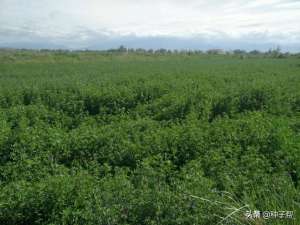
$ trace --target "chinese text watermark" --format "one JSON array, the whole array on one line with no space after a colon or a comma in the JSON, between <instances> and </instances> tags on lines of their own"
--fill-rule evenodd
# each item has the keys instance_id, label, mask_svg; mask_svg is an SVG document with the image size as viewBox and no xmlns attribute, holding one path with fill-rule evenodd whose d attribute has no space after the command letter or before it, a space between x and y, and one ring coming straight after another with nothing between
<instances>
[{"instance_id":1,"label":"chinese text watermark","mask_svg":"<svg viewBox=\"0 0 300 225\"><path fill-rule=\"evenodd\" d=\"M293 219L294 215L294 212L292 211L264 211L255 210L251 211L246 211L244 215L245 215L246 219Z\"/></svg>"}]
</instances>

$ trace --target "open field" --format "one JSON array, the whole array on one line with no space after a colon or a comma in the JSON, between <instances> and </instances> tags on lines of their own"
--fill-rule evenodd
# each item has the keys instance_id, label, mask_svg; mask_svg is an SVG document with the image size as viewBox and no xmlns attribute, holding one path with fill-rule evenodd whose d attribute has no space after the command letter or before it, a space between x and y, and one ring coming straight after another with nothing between
<instances>
[{"instance_id":1,"label":"open field","mask_svg":"<svg viewBox=\"0 0 300 225\"><path fill-rule=\"evenodd\" d=\"M275 58L254 56L242 58L234 55L185 55L117 54L102 54L95 52L66 53L52 52L7 52L0 53L0 225L64 224L139 225L145 224L158 225L196 224L210 225L219 224L289 224L300 225L300 59L296 57ZM249 210L270 211L293 211L293 218L261 219L249 220L243 215Z\"/></svg>"}]
</instances>

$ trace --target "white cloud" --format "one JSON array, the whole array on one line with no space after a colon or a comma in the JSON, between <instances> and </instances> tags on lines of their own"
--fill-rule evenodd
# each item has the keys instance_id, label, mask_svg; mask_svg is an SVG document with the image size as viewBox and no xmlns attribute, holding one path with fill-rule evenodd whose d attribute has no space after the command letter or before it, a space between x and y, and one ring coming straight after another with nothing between
<instances>
[{"instance_id":1,"label":"white cloud","mask_svg":"<svg viewBox=\"0 0 300 225\"><path fill-rule=\"evenodd\" d=\"M19 32L28 37L34 36L49 39L62 39L75 38L78 33L78 40L86 41L92 38L94 34L125 36L134 35L138 37L159 36L167 36L188 38L201 37L232 39L242 38L251 34L261 34L271 42L286 43L297 42L300 32L300 1L294 0L212 0L208 1L200 0L114 0L0 0L0 41L7 41Z\"/></svg>"}]
</instances>

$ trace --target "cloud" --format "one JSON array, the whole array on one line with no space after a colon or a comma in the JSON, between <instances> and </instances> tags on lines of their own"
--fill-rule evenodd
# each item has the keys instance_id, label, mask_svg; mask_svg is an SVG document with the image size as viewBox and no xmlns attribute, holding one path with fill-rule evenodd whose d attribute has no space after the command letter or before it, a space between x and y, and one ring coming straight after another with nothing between
<instances>
[{"instance_id":1,"label":"cloud","mask_svg":"<svg viewBox=\"0 0 300 225\"><path fill-rule=\"evenodd\" d=\"M138 42L142 40L147 41L151 39L162 40L167 37L173 40L214 40L218 46L229 42L244 43L252 40L254 46L258 43L269 43L290 46L299 44L300 25L300 1L292 0L213 0L209 1L199 0L151 0L41 0L0 0L0 47L6 44L26 41L28 42L40 40L50 43L56 43L73 47L92 46L94 39L112 43L116 40L122 40L126 42L134 37Z\"/></svg>"}]
</instances>

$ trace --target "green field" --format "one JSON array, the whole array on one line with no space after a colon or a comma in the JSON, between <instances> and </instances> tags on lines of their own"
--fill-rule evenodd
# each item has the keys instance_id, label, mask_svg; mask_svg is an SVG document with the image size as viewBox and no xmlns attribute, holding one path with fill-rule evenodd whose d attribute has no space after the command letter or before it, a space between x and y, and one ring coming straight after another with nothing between
<instances>
[{"instance_id":1,"label":"green field","mask_svg":"<svg viewBox=\"0 0 300 225\"><path fill-rule=\"evenodd\" d=\"M158 225L273 224L300 225L300 59L292 56L277 58L257 56L216 55L202 54L194 55L172 54L159 55L88 52L64 53L58 52L4 51L0 54L0 225L66 224L100 225ZM268 211L293 211L293 218L247 219L244 214L251 210Z\"/></svg>"}]
</instances>

